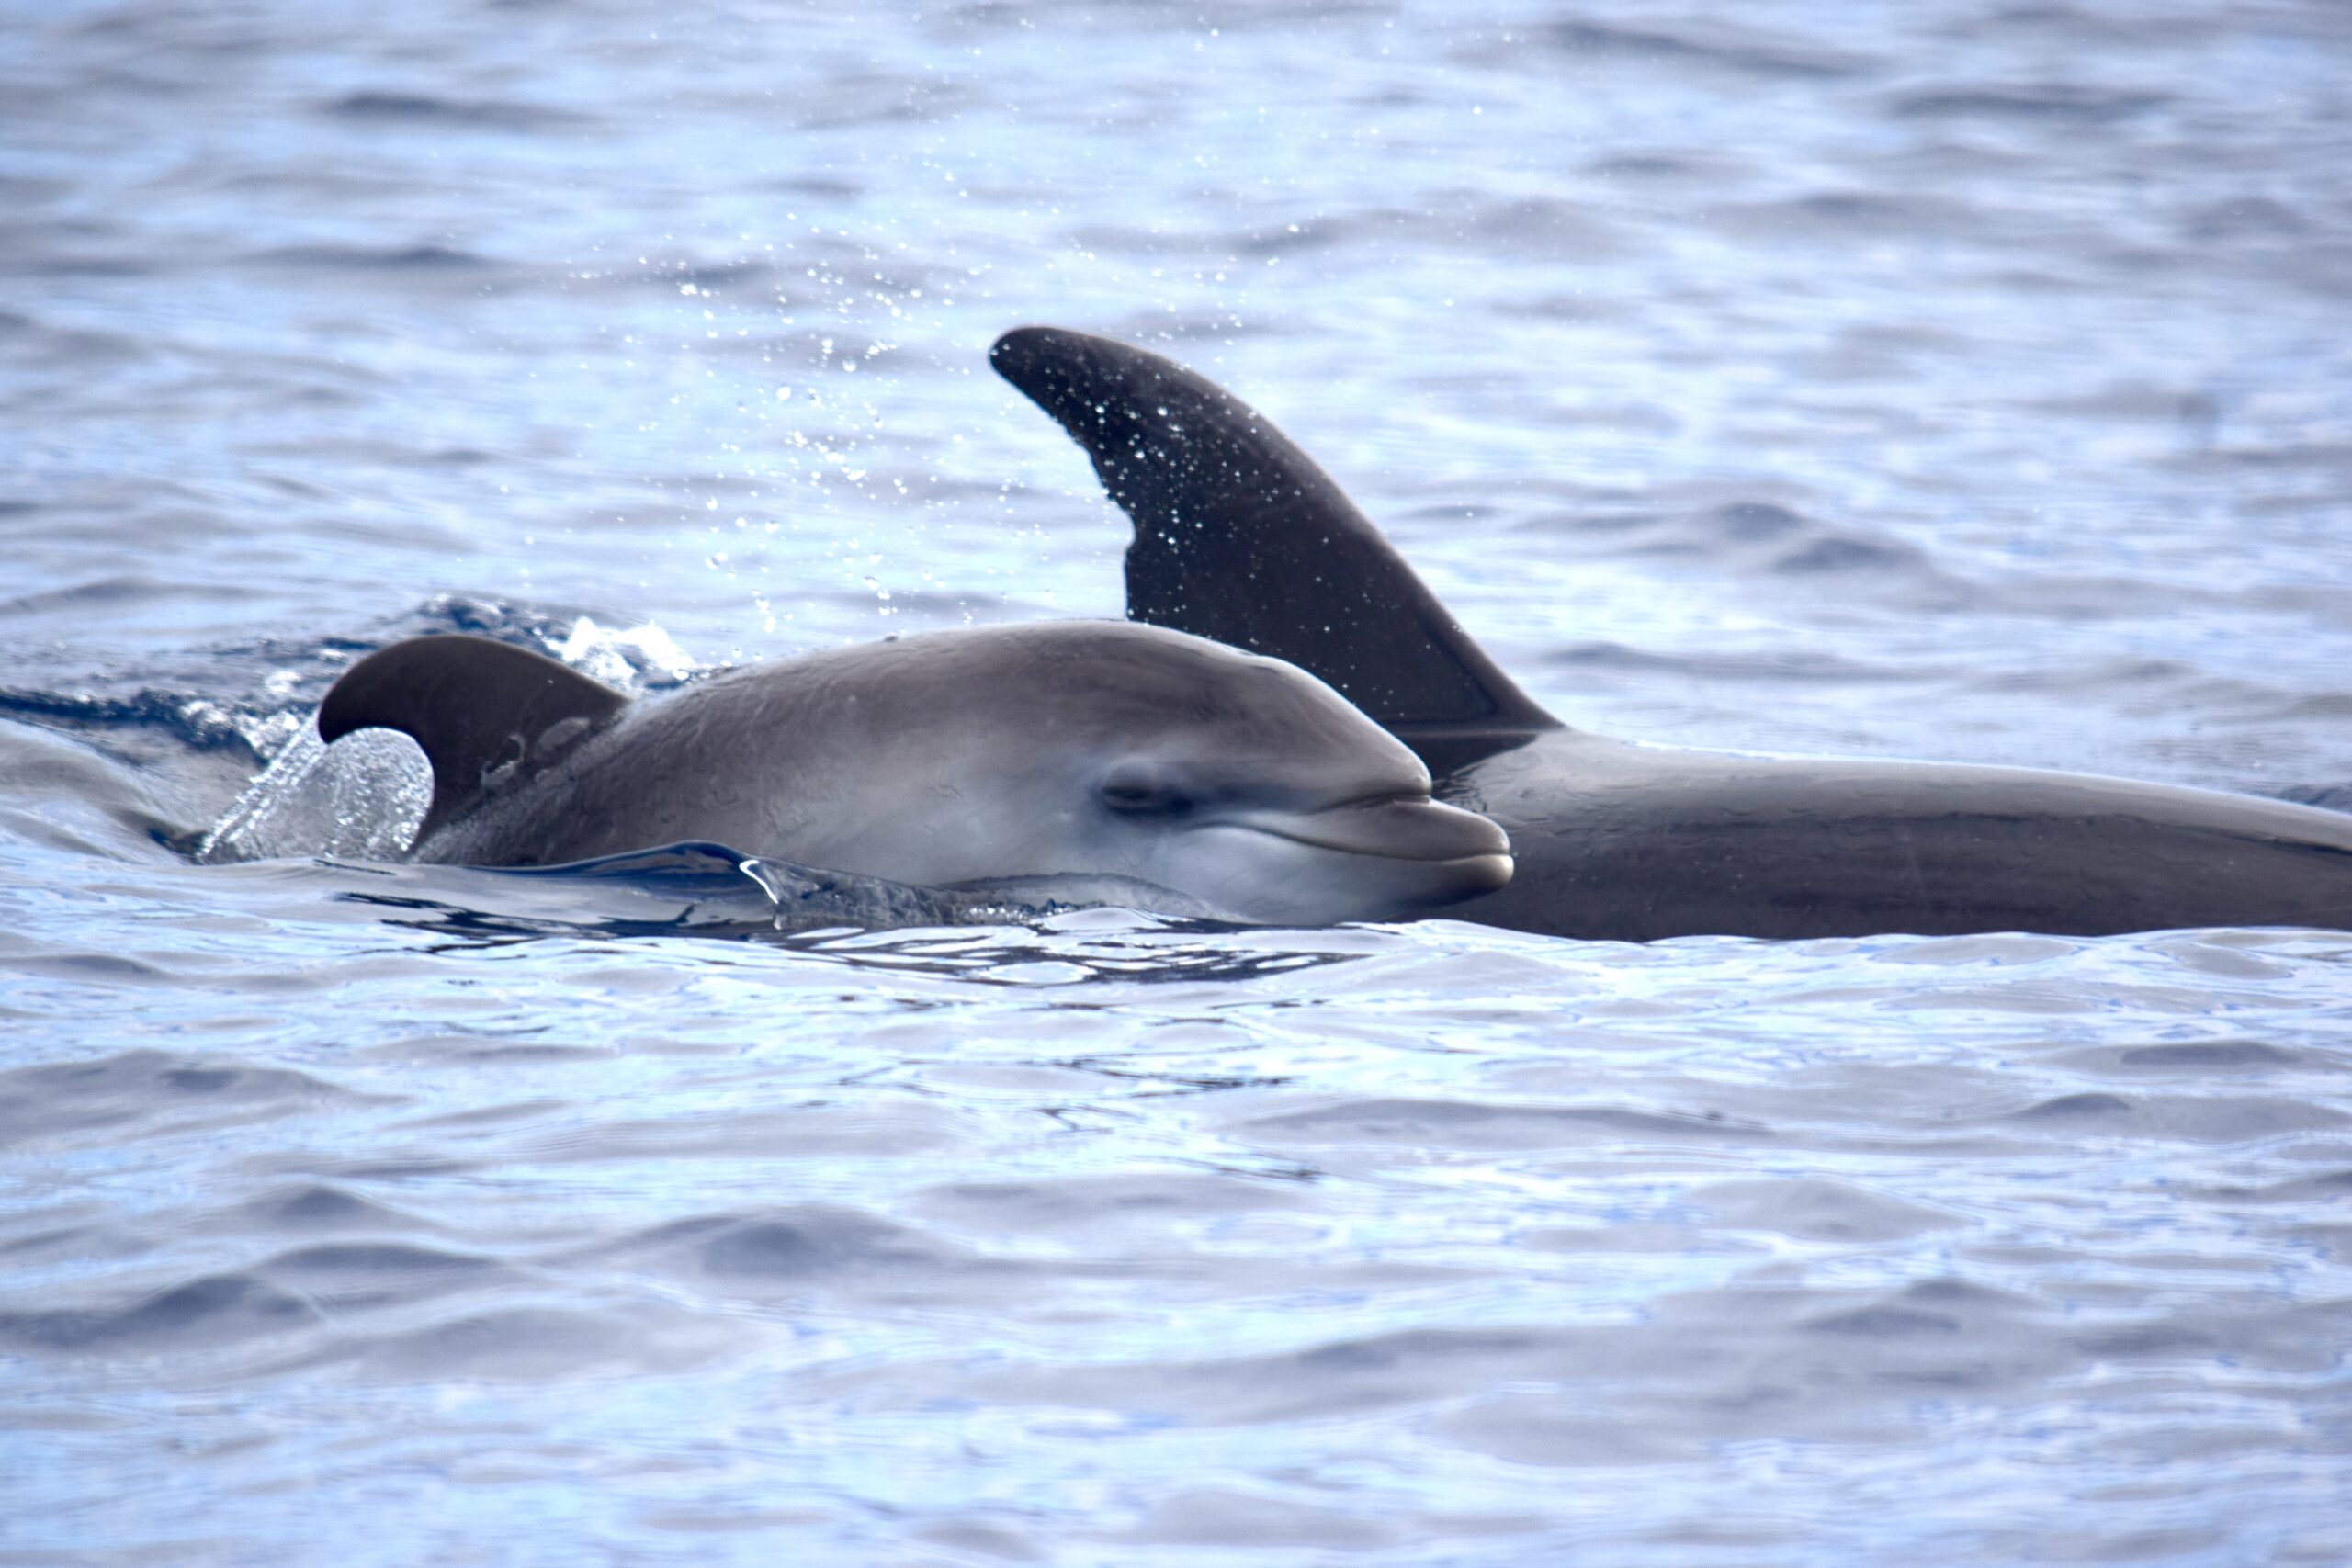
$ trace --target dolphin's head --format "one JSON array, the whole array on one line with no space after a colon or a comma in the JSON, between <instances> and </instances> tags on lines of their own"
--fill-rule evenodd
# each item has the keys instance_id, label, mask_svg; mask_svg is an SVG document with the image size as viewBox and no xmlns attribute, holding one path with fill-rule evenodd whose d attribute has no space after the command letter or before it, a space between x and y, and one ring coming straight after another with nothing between
<instances>
[{"instance_id":1,"label":"dolphin's head","mask_svg":"<svg viewBox=\"0 0 2352 1568\"><path fill-rule=\"evenodd\" d=\"M1131 623L1050 622L912 638L893 646L927 682L936 713L922 751L892 764L890 822L822 863L931 884L1053 873L1121 876L1164 887L1224 918L1255 924L1311 924L1408 916L1501 888L1513 872L1507 835L1485 817L1431 800L1430 774L1416 755L1320 681L1294 666L1177 632Z\"/></svg>"}]
</instances>

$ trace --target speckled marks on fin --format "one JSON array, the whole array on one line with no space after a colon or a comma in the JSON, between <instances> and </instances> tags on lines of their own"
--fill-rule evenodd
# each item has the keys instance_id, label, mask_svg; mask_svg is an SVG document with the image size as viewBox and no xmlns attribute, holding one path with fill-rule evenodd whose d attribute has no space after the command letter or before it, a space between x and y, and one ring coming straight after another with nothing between
<instances>
[{"instance_id":1,"label":"speckled marks on fin","mask_svg":"<svg viewBox=\"0 0 2352 1568\"><path fill-rule=\"evenodd\" d=\"M1266 418L1205 378L1159 355L1112 340L1054 328L1026 327L1005 333L991 349L991 366L1057 420L1088 452L1105 488L1136 526L1125 563L1128 618L1188 632L1296 663L1324 680L1413 749L1440 773L1561 727L1496 666L1336 483Z\"/></svg>"}]
</instances>

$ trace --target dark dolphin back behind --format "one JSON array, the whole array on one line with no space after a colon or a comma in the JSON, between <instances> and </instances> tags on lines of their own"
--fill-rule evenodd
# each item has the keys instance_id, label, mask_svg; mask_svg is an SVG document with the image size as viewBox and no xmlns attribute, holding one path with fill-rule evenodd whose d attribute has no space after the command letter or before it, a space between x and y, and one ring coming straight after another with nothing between
<instances>
[{"instance_id":1,"label":"dark dolphin back behind","mask_svg":"<svg viewBox=\"0 0 2352 1568\"><path fill-rule=\"evenodd\" d=\"M1055 418L1085 448L1107 491L1136 525L1125 563L1128 616L1282 659L1311 671L1415 749L1438 773L1560 727L1501 672L1332 479L1268 420L1211 382L1165 358L1113 340L1035 326L1007 333L991 350L991 365Z\"/></svg>"},{"instance_id":2,"label":"dark dolphin back behind","mask_svg":"<svg viewBox=\"0 0 2352 1568\"><path fill-rule=\"evenodd\" d=\"M2301 926L2352 929L2352 816L2277 801L2173 786L2026 769L1929 762L1753 756L1633 744L1566 732L1480 764L1458 779L1454 799L1507 825L1520 865L1510 886L1453 910L1462 919L1566 936L1634 941L1719 933L1784 939L2017 931L2086 936L2194 927Z\"/></svg>"},{"instance_id":3,"label":"dark dolphin back behind","mask_svg":"<svg viewBox=\"0 0 2352 1568\"><path fill-rule=\"evenodd\" d=\"M1509 886L1448 911L1462 919L1556 934L1626 941L1711 933L1786 938L2023 930L2085 934L2212 925L2316 925L2352 929L2352 817L2274 802L2097 778L1946 764L1753 757L1631 745L1561 728L1501 675L1329 477L1262 417L1203 378L1144 350L1080 333L1032 327L1006 334L991 354L995 367L1078 438L1136 531L1127 557L1129 615L1279 656L1319 674L1423 756L1446 798L1487 815L1510 831L1519 870Z\"/></svg>"}]
</instances>

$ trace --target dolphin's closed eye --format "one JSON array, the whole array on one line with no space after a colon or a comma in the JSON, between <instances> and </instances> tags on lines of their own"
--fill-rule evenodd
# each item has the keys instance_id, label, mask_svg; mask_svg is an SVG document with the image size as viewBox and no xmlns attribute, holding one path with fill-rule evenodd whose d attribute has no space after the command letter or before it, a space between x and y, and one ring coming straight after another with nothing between
<instances>
[{"instance_id":1,"label":"dolphin's closed eye","mask_svg":"<svg viewBox=\"0 0 2352 1568\"><path fill-rule=\"evenodd\" d=\"M1191 811L1194 803L1189 795L1170 781L1138 767L1125 766L1115 769L1103 780L1100 792L1104 804L1113 811L1129 815L1178 816Z\"/></svg>"}]
</instances>

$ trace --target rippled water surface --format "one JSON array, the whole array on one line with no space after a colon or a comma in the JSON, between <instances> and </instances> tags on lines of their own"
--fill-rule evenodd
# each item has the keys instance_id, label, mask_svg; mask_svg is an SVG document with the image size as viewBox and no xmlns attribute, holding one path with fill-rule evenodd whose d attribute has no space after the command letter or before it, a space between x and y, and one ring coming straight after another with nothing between
<instances>
[{"instance_id":1,"label":"rippled water surface","mask_svg":"<svg viewBox=\"0 0 2352 1568\"><path fill-rule=\"evenodd\" d=\"M998 331L1038 320L1149 342L1239 390L1318 456L1520 681L1574 724L1663 741L2059 765L2343 804L2352 799L2352 17L2332 4L1652 7L1623 5L566 6L16 4L0 75L0 1563L2337 1563L2352 1559L2352 937L2293 931L1585 945L1452 923L1235 933L1109 910L894 931L671 929L674 900L334 860L194 865L187 854L356 652L420 630L486 629L650 690L713 664L958 623L1117 613L1124 529L1075 447L985 367Z\"/></svg>"}]
</instances>

